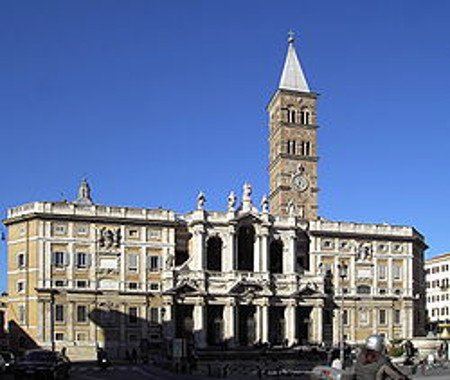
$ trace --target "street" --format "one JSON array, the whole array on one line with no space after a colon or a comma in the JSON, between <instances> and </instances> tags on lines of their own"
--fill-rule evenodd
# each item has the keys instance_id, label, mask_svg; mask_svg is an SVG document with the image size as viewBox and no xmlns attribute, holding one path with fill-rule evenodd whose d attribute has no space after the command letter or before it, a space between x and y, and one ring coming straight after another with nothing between
<instances>
[{"instance_id":1,"label":"street","mask_svg":"<svg viewBox=\"0 0 450 380\"><path fill-rule=\"evenodd\" d=\"M87 363L85 364L73 364L71 372L70 379L75 380L121 380L125 378L128 380L141 379L154 379L169 380L182 379L186 380L205 379L215 380L224 377L220 376L218 372L212 371L211 376L203 371L190 375L172 373L151 365L137 364L138 365L128 364L117 364L103 370L98 367L95 363ZM416 374L411 376L412 379L423 380L442 380L450 378L450 367L445 366L437 368L429 369L423 374L420 371ZM277 376L275 372L269 372L269 375L262 375L263 379L285 380L290 379L309 379L309 375L306 373L293 376ZM244 371L229 374L226 378L230 379L241 380L250 378L259 379L258 373L254 371L250 372ZM14 380L14 377L11 373L6 375L0 375L1 380Z\"/></svg>"}]
</instances>

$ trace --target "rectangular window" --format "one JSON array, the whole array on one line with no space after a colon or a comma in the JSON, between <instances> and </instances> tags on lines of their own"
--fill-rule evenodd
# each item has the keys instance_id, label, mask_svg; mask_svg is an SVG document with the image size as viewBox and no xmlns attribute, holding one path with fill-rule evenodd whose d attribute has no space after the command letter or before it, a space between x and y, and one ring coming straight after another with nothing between
<instances>
[{"instance_id":1,"label":"rectangular window","mask_svg":"<svg viewBox=\"0 0 450 380\"><path fill-rule=\"evenodd\" d=\"M138 320L138 308L136 307L129 307L128 311L128 315L129 319L128 319L130 324L136 324Z\"/></svg>"},{"instance_id":2,"label":"rectangular window","mask_svg":"<svg viewBox=\"0 0 450 380\"><path fill-rule=\"evenodd\" d=\"M137 290L138 288L138 283L136 282L129 282L128 284L128 288L131 290Z\"/></svg>"},{"instance_id":3,"label":"rectangular window","mask_svg":"<svg viewBox=\"0 0 450 380\"><path fill-rule=\"evenodd\" d=\"M159 308L151 307L149 311L149 318L151 323L159 323Z\"/></svg>"},{"instance_id":4,"label":"rectangular window","mask_svg":"<svg viewBox=\"0 0 450 380\"><path fill-rule=\"evenodd\" d=\"M87 322L87 307L84 305L77 305L77 322Z\"/></svg>"},{"instance_id":5,"label":"rectangular window","mask_svg":"<svg viewBox=\"0 0 450 380\"><path fill-rule=\"evenodd\" d=\"M55 341L64 341L64 333L58 332L56 332L55 335Z\"/></svg>"},{"instance_id":6,"label":"rectangular window","mask_svg":"<svg viewBox=\"0 0 450 380\"><path fill-rule=\"evenodd\" d=\"M394 309L394 324L399 325L401 322L401 310L396 309L395 311Z\"/></svg>"},{"instance_id":7,"label":"rectangular window","mask_svg":"<svg viewBox=\"0 0 450 380\"><path fill-rule=\"evenodd\" d=\"M398 266L393 266L393 276L394 280L400 280L402 276L402 267Z\"/></svg>"},{"instance_id":8,"label":"rectangular window","mask_svg":"<svg viewBox=\"0 0 450 380\"><path fill-rule=\"evenodd\" d=\"M77 268L85 268L89 266L90 264L90 257L87 253L83 252L77 252L75 255L75 264Z\"/></svg>"},{"instance_id":9,"label":"rectangular window","mask_svg":"<svg viewBox=\"0 0 450 380\"><path fill-rule=\"evenodd\" d=\"M16 285L16 289L17 293L23 293L25 290L25 282L23 281L18 281Z\"/></svg>"},{"instance_id":10,"label":"rectangular window","mask_svg":"<svg viewBox=\"0 0 450 380\"><path fill-rule=\"evenodd\" d=\"M24 305L19 305L18 308L18 320L19 324L25 324L26 320L26 310Z\"/></svg>"},{"instance_id":11,"label":"rectangular window","mask_svg":"<svg viewBox=\"0 0 450 380\"><path fill-rule=\"evenodd\" d=\"M349 326L349 315L348 310L344 309L342 315L343 320L343 324L347 326L348 324Z\"/></svg>"},{"instance_id":12,"label":"rectangular window","mask_svg":"<svg viewBox=\"0 0 450 380\"><path fill-rule=\"evenodd\" d=\"M77 280L76 283L76 287L79 288L86 288L87 286L87 281L85 280Z\"/></svg>"},{"instance_id":13,"label":"rectangular window","mask_svg":"<svg viewBox=\"0 0 450 380\"><path fill-rule=\"evenodd\" d=\"M139 236L139 230L137 229L129 229L128 232L128 237L134 239L138 238Z\"/></svg>"},{"instance_id":14,"label":"rectangular window","mask_svg":"<svg viewBox=\"0 0 450 380\"><path fill-rule=\"evenodd\" d=\"M160 257L158 256L149 256L148 259L148 267L151 272L159 271L160 267Z\"/></svg>"},{"instance_id":15,"label":"rectangular window","mask_svg":"<svg viewBox=\"0 0 450 380\"><path fill-rule=\"evenodd\" d=\"M25 267L26 263L25 254L23 253L21 253L17 255L17 266L19 269L23 269Z\"/></svg>"},{"instance_id":16,"label":"rectangular window","mask_svg":"<svg viewBox=\"0 0 450 380\"><path fill-rule=\"evenodd\" d=\"M159 284L158 282L150 282L149 289L150 287L150 290L154 291L158 291L160 289Z\"/></svg>"},{"instance_id":17,"label":"rectangular window","mask_svg":"<svg viewBox=\"0 0 450 380\"><path fill-rule=\"evenodd\" d=\"M56 251L52 253L52 261L54 266L57 267L63 267L66 265L67 261L67 256L65 252L57 251Z\"/></svg>"},{"instance_id":18,"label":"rectangular window","mask_svg":"<svg viewBox=\"0 0 450 380\"><path fill-rule=\"evenodd\" d=\"M379 280L385 280L386 278L387 269L386 265L379 265L378 268L378 276Z\"/></svg>"},{"instance_id":19,"label":"rectangular window","mask_svg":"<svg viewBox=\"0 0 450 380\"><path fill-rule=\"evenodd\" d=\"M65 280L55 280L54 282L54 286L57 287L64 287L66 284Z\"/></svg>"},{"instance_id":20,"label":"rectangular window","mask_svg":"<svg viewBox=\"0 0 450 380\"><path fill-rule=\"evenodd\" d=\"M64 305L60 304L56 304L55 307L55 314L54 316L55 322L64 322Z\"/></svg>"},{"instance_id":21,"label":"rectangular window","mask_svg":"<svg viewBox=\"0 0 450 380\"><path fill-rule=\"evenodd\" d=\"M88 235L89 231L89 226L87 225L78 225L76 228L76 233L79 235Z\"/></svg>"},{"instance_id":22,"label":"rectangular window","mask_svg":"<svg viewBox=\"0 0 450 380\"><path fill-rule=\"evenodd\" d=\"M53 233L56 235L65 235L67 230L66 225L60 224L54 224L53 227Z\"/></svg>"},{"instance_id":23,"label":"rectangular window","mask_svg":"<svg viewBox=\"0 0 450 380\"><path fill-rule=\"evenodd\" d=\"M137 271L138 269L138 258L139 258L138 254L128 254L128 270L131 271Z\"/></svg>"},{"instance_id":24,"label":"rectangular window","mask_svg":"<svg viewBox=\"0 0 450 380\"><path fill-rule=\"evenodd\" d=\"M365 326L369 324L369 314L368 310L361 310L359 313L359 323L361 326Z\"/></svg>"},{"instance_id":25,"label":"rectangular window","mask_svg":"<svg viewBox=\"0 0 450 380\"><path fill-rule=\"evenodd\" d=\"M76 333L76 341L86 341L86 333Z\"/></svg>"},{"instance_id":26,"label":"rectangular window","mask_svg":"<svg viewBox=\"0 0 450 380\"><path fill-rule=\"evenodd\" d=\"M148 240L160 240L161 238L161 229L153 228L149 228L147 231L147 236Z\"/></svg>"},{"instance_id":27,"label":"rectangular window","mask_svg":"<svg viewBox=\"0 0 450 380\"><path fill-rule=\"evenodd\" d=\"M384 309L380 309L379 312L379 324L381 325L385 325L386 323L386 310Z\"/></svg>"}]
</instances>

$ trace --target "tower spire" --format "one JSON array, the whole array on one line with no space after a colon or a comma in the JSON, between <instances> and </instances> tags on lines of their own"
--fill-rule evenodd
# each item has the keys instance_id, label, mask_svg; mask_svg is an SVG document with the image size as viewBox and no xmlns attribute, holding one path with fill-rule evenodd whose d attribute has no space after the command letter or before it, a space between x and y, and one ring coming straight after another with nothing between
<instances>
[{"instance_id":1,"label":"tower spire","mask_svg":"<svg viewBox=\"0 0 450 380\"><path fill-rule=\"evenodd\" d=\"M310 92L310 90L302 69L299 59L298 59L294 45L295 38L294 37L295 32L291 31L288 34L288 50L283 69L279 85L279 89L291 90L301 92Z\"/></svg>"}]
</instances>

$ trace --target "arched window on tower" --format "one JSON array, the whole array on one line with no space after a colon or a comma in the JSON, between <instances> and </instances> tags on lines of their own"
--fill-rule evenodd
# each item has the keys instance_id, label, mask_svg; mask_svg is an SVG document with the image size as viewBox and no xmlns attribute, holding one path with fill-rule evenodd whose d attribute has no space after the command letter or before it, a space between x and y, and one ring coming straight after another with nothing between
<instances>
[{"instance_id":1,"label":"arched window on tower","mask_svg":"<svg viewBox=\"0 0 450 380\"><path fill-rule=\"evenodd\" d=\"M252 225L248 225L246 226L241 226L238 231L237 242L238 249L237 250L237 270L249 271L253 271L254 261L254 251L255 231Z\"/></svg>"},{"instance_id":2,"label":"arched window on tower","mask_svg":"<svg viewBox=\"0 0 450 380\"><path fill-rule=\"evenodd\" d=\"M288 119L288 123L295 123L296 121L296 110L290 107L289 107L287 111Z\"/></svg>"},{"instance_id":3,"label":"arched window on tower","mask_svg":"<svg viewBox=\"0 0 450 380\"><path fill-rule=\"evenodd\" d=\"M301 124L304 125L309 125L311 121L311 115L310 111L306 108L303 108L300 113Z\"/></svg>"},{"instance_id":4,"label":"arched window on tower","mask_svg":"<svg viewBox=\"0 0 450 380\"><path fill-rule=\"evenodd\" d=\"M222 260L222 242L221 238L217 236L214 236L209 238L207 242L206 259L206 269L213 271L222 271L222 266L221 262Z\"/></svg>"},{"instance_id":5,"label":"arched window on tower","mask_svg":"<svg viewBox=\"0 0 450 380\"><path fill-rule=\"evenodd\" d=\"M287 154L295 154L296 152L296 141L294 140L288 140L286 144L287 148Z\"/></svg>"},{"instance_id":6,"label":"arched window on tower","mask_svg":"<svg viewBox=\"0 0 450 380\"><path fill-rule=\"evenodd\" d=\"M283 269L283 245L282 240L278 239L277 240L273 240L270 245L269 254L269 272L272 273L282 273Z\"/></svg>"}]
</instances>

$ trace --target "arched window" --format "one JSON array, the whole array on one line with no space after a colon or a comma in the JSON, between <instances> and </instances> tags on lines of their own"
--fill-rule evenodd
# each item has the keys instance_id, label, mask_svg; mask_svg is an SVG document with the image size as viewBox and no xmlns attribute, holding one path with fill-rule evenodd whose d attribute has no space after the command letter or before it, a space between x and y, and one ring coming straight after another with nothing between
<instances>
[{"instance_id":1,"label":"arched window","mask_svg":"<svg viewBox=\"0 0 450 380\"><path fill-rule=\"evenodd\" d=\"M294 140L288 140L286 145L287 147L287 154L295 154L296 152L296 141Z\"/></svg>"},{"instance_id":2,"label":"arched window","mask_svg":"<svg viewBox=\"0 0 450 380\"><path fill-rule=\"evenodd\" d=\"M206 269L214 271L221 271L222 269L221 260L222 262L222 242L221 238L217 236L214 236L209 238L207 242L206 259Z\"/></svg>"},{"instance_id":3,"label":"arched window","mask_svg":"<svg viewBox=\"0 0 450 380\"><path fill-rule=\"evenodd\" d=\"M179 266L185 263L189 258L189 250L190 240L192 235L190 234L185 226L176 229L176 239L175 258L174 263L169 266L175 265Z\"/></svg>"},{"instance_id":4,"label":"arched window","mask_svg":"<svg viewBox=\"0 0 450 380\"><path fill-rule=\"evenodd\" d=\"M254 249L255 231L253 226L241 226L238 231L238 238L237 270L253 271L254 259Z\"/></svg>"},{"instance_id":5,"label":"arched window","mask_svg":"<svg viewBox=\"0 0 450 380\"><path fill-rule=\"evenodd\" d=\"M311 115L310 111L306 108L305 108L301 110L300 114L301 124L305 125L309 125L311 121Z\"/></svg>"},{"instance_id":6,"label":"arched window","mask_svg":"<svg viewBox=\"0 0 450 380\"><path fill-rule=\"evenodd\" d=\"M301 233L297 235L296 246L296 258L298 269L308 271L310 268L310 252L309 248L310 244L310 240L306 233Z\"/></svg>"},{"instance_id":7,"label":"arched window","mask_svg":"<svg viewBox=\"0 0 450 380\"><path fill-rule=\"evenodd\" d=\"M295 123L296 121L296 110L292 108L289 107L287 111L288 119L288 123Z\"/></svg>"},{"instance_id":8,"label":"arched window","mask_svg":"<svg viewBox=\"0 0 450 380\"><path fill-rule=\"evenodd\" d=\"M282 273L283 267L283 244L281 240L275 240L270 243L269 261L269 272L272 273Z\"/></svg>"}]
</instances>

